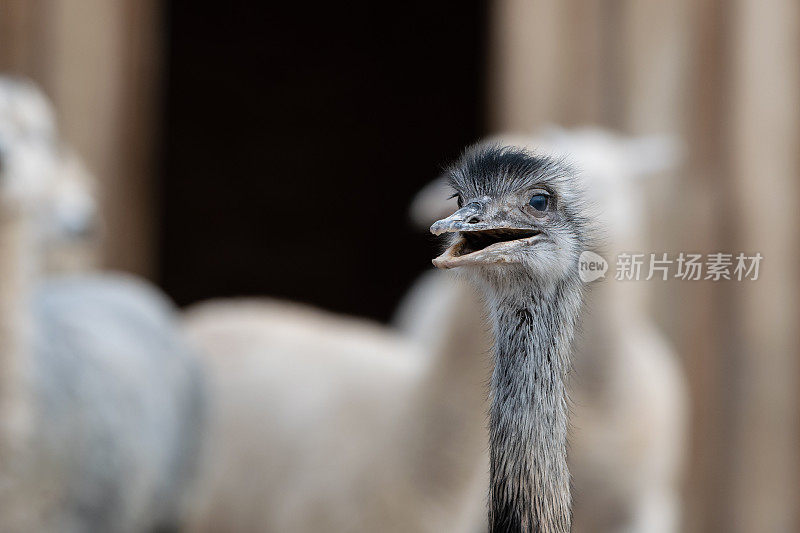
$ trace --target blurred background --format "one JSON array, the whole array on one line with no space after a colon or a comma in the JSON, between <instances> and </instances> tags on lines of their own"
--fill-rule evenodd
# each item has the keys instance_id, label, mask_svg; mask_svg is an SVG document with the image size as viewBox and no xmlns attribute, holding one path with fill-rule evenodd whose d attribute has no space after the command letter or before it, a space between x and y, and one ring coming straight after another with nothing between
<instances>
[{"instance_id":1,"label":"blurred background","mask_svg":"<svg viewBox=\"0 0 800 533\"><path fill-rule=\"evenodd\" d=\"M345 4L210 4L140 0L0 0L0 71L34 79L54 103L61 134L97 178L103 223L102 265L148 276L181 305L219 296L270 295L306 302L334 311L386 321L413 279L428 268L437 245L408 222L407 210L413 196L468 144L496 131L530 132L549 123L567 127L597 125L631 135L670 134L687 148L684 161L667 186L651 190L647 252L760 252L764 257L758 282L653 282L649 307L679 355L689 383L691 417L688 462L682 494L684 531L800 531L800 454L798 336L800 119L800 7L795 0L675 0L536 0L466 1L457 4L409 2L391 7L366 1Z\"/></svg>"}]
</instances>

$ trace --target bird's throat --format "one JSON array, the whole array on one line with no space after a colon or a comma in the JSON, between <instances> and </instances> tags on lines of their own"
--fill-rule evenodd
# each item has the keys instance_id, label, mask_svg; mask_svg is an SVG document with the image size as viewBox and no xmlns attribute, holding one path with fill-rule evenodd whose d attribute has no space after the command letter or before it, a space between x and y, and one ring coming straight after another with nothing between
<instances>
[{"instance_id":1,"label":"bird's throat","mask_svg":"<svg viewBox=\"0 0 800 533\"><path fill-rule=\"evenodd\" d=\"M568 412L565 380L570 366L570 350L581 302L580 286L565 282L543 289L537 289L523 297L512 295L489 298L495 333L495 366L492 378L492 404L490 414L490 468L491 484L489 498L490 532L535 532L554 533L569 532L571 523L571 504L569 474L566 459Z\"/></svg>"}]
</instances>

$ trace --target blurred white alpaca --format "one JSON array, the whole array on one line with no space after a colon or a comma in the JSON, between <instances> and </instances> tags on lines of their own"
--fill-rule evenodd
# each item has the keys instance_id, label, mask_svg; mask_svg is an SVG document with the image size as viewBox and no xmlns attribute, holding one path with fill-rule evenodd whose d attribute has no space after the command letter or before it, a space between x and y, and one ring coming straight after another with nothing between
<instances>
[{"instance_id":1,"label":"blurred white alpaca","mask_svg":"<svg viewBox=\"0 0 800 533\"><path fill-rule=\"evenodd\" d=\"M291 304L261 300L218 302L201 305L187 316L187 327L206 353L210 390L210 436L193 530L208 532L419 532L466 531L484 512L484 505L472 506L484 492L480 460L487 444L480 429L484 424L484 382L488 365L484 355L464 359L462 351L481 337L478 332L456 332L448 323L460 324L466 319L456 313L439 321L440 327L425 349L415 346L387 328L363 320L349 319ZM454 300L448 307L462 307Z\"/></svg>"},{"instance_id":2,"label":"blurred white alpaca","mask_svg":"<svg viewBox=\"0 0 800 533\"><path fill-rule=\"evenodd\" d=\"M75 152L58 139L55 122L55 112L46 97L32 84L13 77L0 76L0 131L7 144L35 137L40 148L49 154L48 164L53 165L51 174L39 193L36 224L34 230L36 239L42 248L41 262L44 273L59 273L87 271L97 267L99 260L99 222L94 179Z\"/></svg>"},{"instance_id":3,"label":"blurred white alpaca","mask_svg":"<svg viewBox=\"0 0 800 533\"><path fill-rule=\"evenodd\" d=\"M676 357L649 317L645 299L646 285L608 280L594 285L588 297L582 335L578 339L572 383L573 415L569 458L575 486L574 531L664 533L680 530L679 484L684 453L687 416L686 385ZM600 129L562 130L551 128L536 137L500 136L498 140L569 157L585 175L590 196L601 211L607 233L608 259L622 251L648 251L643 233L645 209L643 178L673 166L678 156L676 144L662 137L624 138ZM440 302L454 299L450 293L466 290L439 271L425 274L412 289L394 319L399 329L425 346L438 329L440 318L451 312ZM411 209L412 218L423 228L456 209L454 200L448 201L447 184L437 179L419 193ZM464 332L483 331L481 318L474 315L461 315L468 320L459 326ZM490 343L488 336L475 345L476 353L485 353Z\"/></svg>"},{"instance_id":4,"label":"blurred white alpaca","mask_svg":"<svg viewBox=\"0 0 800 533\"><path fill-rule=\"evenodd\" d=\"M179 525L197 457L203 405L201 376L197 362L178 334L171 305L153 289L132 278L106 275L42 281L43 243L55 200L62 201L57 192L60 164L51 115L41 94L28 82L5 79L0 82L0 322L0 511L3 532L138 532Z\"/></svg>"}]
</instances>

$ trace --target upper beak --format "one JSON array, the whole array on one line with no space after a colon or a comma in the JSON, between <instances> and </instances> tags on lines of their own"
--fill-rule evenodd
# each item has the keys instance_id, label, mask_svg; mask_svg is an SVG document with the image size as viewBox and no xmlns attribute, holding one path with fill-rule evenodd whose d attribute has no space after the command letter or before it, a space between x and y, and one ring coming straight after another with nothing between
<instances>
[{"instance_id":1,"label":"upper beak","mask_svg":"<svg viewBox=\"0 0 800 533\"><path fill-rule=\"evenodd\" d=\"M472 202L458 210L448 217L435 222L430 228L431 233L438 235L460 231L475 231L488 228L488 225L482 221L485 213L485 207L481 204L477 202Z\"/></svg>"}]
</instances>

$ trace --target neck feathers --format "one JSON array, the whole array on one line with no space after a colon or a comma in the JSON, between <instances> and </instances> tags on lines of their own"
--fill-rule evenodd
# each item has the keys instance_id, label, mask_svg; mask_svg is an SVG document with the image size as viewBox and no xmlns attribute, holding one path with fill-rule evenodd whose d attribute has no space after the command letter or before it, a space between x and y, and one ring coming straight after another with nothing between
<instances>
[{"instance_id":1,"label":"neck feathers","mask_svg":"<svg viewBox=\"0 0 800 533\"><path fill-rule=\"evenodd\" d=\"M0 476L9 475L10 470L4 466L19 467L13 464L16 459L10 459L12 453L24 447L24 441L30 430L30 406L27 383L30 362L29 351L30 320L28 314L28 304L34 265L34 255L31 224L28 214L7 206L0 201L0 454L4 459L4 465L0 466Z\"/></svg>"},{"instance_id":2,"label":"neck feathers","mask_svg":"<svg viewBox=\"0 0 800 533\"><path fill-rule=\"evenodd\" d=\"M531 289L528 294L493 298L490 304L495 326L495 367L492 378L492 405L490 415L490 530L494 532L529 532L560 533L569 531L571 524L570 480L566 460L568 412L565 380L570 367L570 350L581 302L581 289L576 282L565 281L543 289Z\"/></svg>"}]
</instances>

